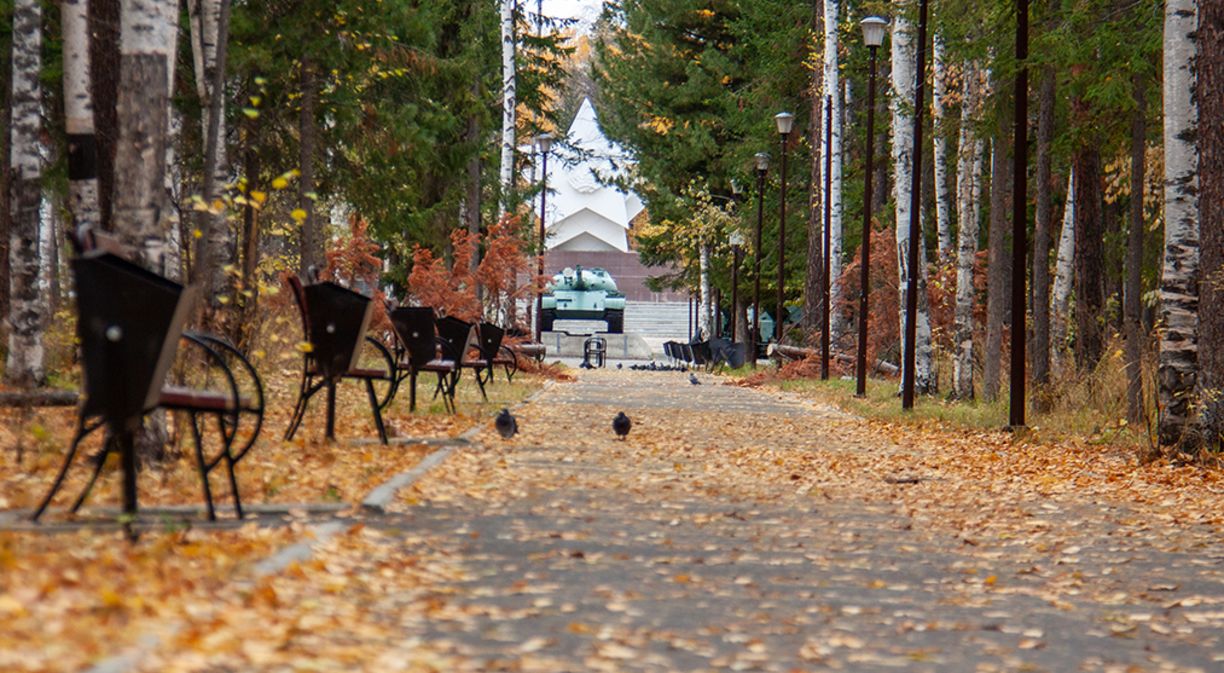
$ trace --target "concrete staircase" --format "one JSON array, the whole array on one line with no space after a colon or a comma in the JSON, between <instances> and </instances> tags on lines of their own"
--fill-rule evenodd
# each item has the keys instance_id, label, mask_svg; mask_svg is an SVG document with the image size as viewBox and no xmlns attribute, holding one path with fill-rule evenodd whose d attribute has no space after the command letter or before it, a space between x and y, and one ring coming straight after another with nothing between
<instances>
[{"instance_id":1,"label":"concrete staircase","mask_svg":"<svg viewBox=\"0 0 1224 673\"><path fill-rule=\"evenodd\" d=\"M673 302L663 303L636 301L628 301L626 305L624 330L626 334L640 336L645 340L655 357L662 358L662 343L669 340L686 341L688 334L688 316L689 306L687 302ZM606 329L604 322L588 321L557 320L554 324L554 330L569 332L573 334L587 334Z\"/></svg>"}]
</instances>

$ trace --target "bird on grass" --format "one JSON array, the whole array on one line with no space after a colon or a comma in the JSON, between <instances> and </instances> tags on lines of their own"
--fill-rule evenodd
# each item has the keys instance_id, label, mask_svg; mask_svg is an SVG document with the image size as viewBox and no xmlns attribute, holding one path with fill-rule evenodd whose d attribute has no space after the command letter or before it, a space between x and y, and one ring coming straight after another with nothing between
<instances>
[{"instance_id":1,"label":"bird on grass","mask_svg":"<svg viewBox=\"0 0 1224 673\"><path fill-rule=\"evenodd\" d=\"M691 373L689 375L689 381L691 385L700 385L701 383L699 379L697 378L695 374Z\"/></svg>"},{"instance_id":2,"label":"bird on grass","mask_svg":"<svg viewBox=\"0 0 1224 673\"><path fill-rule=\"evenodd\" d=\"M503 439L511 439L518 431L516 418L504 407L495 419L495 427Z\"/></svg>"},{"instance_id":3,"label":"bird on grass","mask_svg":"<svg viewBox=\"0 0 1224 673\"><path fill-rule=\"evenodd\" d=\"M622 440L628 435L632 426L632 423L629 417L622 411L613 419L612 426L614 431L618 437Z\"/></svg>"}]
</instances>

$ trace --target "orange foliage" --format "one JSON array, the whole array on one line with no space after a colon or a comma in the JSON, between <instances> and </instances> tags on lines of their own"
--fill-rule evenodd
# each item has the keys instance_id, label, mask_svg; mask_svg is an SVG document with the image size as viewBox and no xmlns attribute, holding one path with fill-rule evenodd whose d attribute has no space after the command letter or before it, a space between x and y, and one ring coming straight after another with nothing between
<instances>
[{"instance_id":1,"label":"orange foliage","mask_svg":"<svg viewBox=\"0 0 1224 673\"><path fill-rule=\"evenodd\" d=\"M869 316L868 321L868 362L872 363L889 356L895 357L899 344L899 315L898 266L894 233L890 228L873 229L871 236ZM838 295L838 304L833 308L843 316L846 329L842 335L842 342L836 350L852 353L857 349L857 329L860 288L861 251L855 251L851 262L845 265L837 282L842 290Z\"/></svg>"},{"instance_id":2,"label":"orange foliage","mask_svg":"<svg viewBox=\"0 0 1224 673\"><path fill-rule=\"evenodd\" d=\"M529 272L529 262L523 251L523 242L518 233L521 223L518 217L506 216L498 223L489 228L484 256L476 272L476 279L485 288L485 296L492 315L505 315L509 323L510 309L515 301L532 293L533 286L529 284L518 286L519 275Z\"/></svg>"},{"instance_id":3,"label":"orange foliage","mask_svg":"<svg viewBox=\"0 0 1224 673\"><path fill-rule=\"evenodd\" d=\"M419 305L433 307L439 315L455 317L470 322L480 320L481 308L476 292L476 280L471 271L470 266L480 237L463 229L456 229L451 235L453 254L453 264L448 268L444 259L436 258L430 249L416 246L413 255L413 267L408 278L408 291L413 300Z\"/></svg>"},{"instance_id":4,"label":"orange foliage","mask_svg":"<svg viewBox=\"0 0 1224 673\"><path fill-rule=\"evenodd\" d=\"M338 242L326 252L327 266L320 275L320 279L336 282L372 298L374 305L374 313L371 323L371 327L388 328L389 324L386 314L386 297L379 286L382 262L377 255L381 247L369 238L368 223L357 214L350 218L350 235Z\"/></svg>"}]
</instances>

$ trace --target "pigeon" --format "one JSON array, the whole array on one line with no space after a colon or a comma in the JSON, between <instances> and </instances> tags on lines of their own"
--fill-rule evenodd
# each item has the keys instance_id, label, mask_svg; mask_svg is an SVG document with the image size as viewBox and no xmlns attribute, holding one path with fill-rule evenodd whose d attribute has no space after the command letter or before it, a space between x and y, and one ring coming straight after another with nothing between
<instances>
[{"instance_id":1,"label":"pigeon","mask_svg":"<svg viewBox=\"0 0 1224 673\"><path fill-rule=\"evenodd\" d=\"M689 380L690 384L695 385L700 385L701 383L699 379L697 378L695 374L691 373L689 375Z\"/></svg>"},{"instance_id":2,"label":"pigeon","mask_svg":"<svg viewBox=\"0 0 1224 673\"><path fill-rule=\"evenodd\" d=\"M620 370L623 368L623 364L622 363L618 363L617 365L617 369Z\"/></svg>"},{"instance_id":3,"label":"pigeon","mask_svg":"<svg viewBox=\"0 0 1224 673\"><path fill-rule=\"evenodd\" d=\"M511 439L518 431L516 419L507 409L503 408L496 418L495 423L495 427L503 439Z\"/></svg>"},{"instance_id":4,"label":"pigeon","mask_svg":"<svg viewBox=\"0 0 1224 673\"><path fill-rule=\"evenodd\" d=\"M615 417L612 423L612 426L617 436L622 440L628 435L632 426L632 423L629 417L622 411Z\"/></svg>"}]
</instances>

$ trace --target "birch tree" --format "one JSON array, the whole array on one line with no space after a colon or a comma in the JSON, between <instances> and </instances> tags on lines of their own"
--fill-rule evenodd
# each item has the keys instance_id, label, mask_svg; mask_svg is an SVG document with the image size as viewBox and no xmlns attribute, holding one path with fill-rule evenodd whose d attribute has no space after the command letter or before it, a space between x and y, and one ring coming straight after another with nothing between
<instances>
[{"instance_id":1,"label":"birch tree","mask_svg":"<svg viewBox=\"0 0 1224 673\"><path fill-rule=\"evenodd\" d=\"M40 256L40 219L42 179L41 136L41 84L42 12L39 0L14 0L13 7L10 154L10 237L9 241L10 291L8 353L5 370L5 382L24 387L34 387L45 382L43 337L46 305L39 286Z\"/></svg>"},{"instance_id":2,"label":"birch tree","mask_svg":"<svg viewBox=\"0 0 1224 673\"><path fill-rule=\"evenodd\" d=\"M90 39L88 23L89 0L64 0L60 3L61 23L63 34L63 80L68 173L68 208L72 215L75 229L79 236L84 230L100 228L101 222L98 198L98 159L92 98L90 87Z\"/></svg>"},{"instance_id":3,"label":"birch tree","mask_svg":"<svg viewBox=\"0 0 1224 673\"><path fill-rule=\"evenodd\" d=\"M953 236L951 218L953 206L948 182L947 169L948 143L947 139L945 98L947 94L947 73L946 54L942 37L937 31L933 38L932 111L934 166L934 186L938 240L938 263L941 264L950 259L953 251Z\"/></svg>"},{"instance_id":4,"label":"birch tree","mask_svg":"<svg viewBox=\"0 0 1224 673\"><path fill-rule=\"evenodd\" d=\"M810 70L807 89L810 120L807 127L808 143L811 148L808 205L806 271L804 281L802 329L808 337L814 339L818 330L823 328L822 321L824 270L823 260L824 204L828 197L824 188L824 140L825 79L826 69L821 65L825 56L816 47L816 38L821 32L823 17L821 13L813 11L811 17L810 51L808 56ZM827 43L827 36L821 41Z\"/></svg>"},{"instance_id":5,"label":"birch tree","mask_svg":"<svg viewBox=\"0 0 1224 673\"><path fill-rule=\"evenodd\" d=\"M1051 330L1050 349L1050 358L1053 366L1061 366L1067 346L1070 303L1073 284L1075 240L1075 214L1074 169L1068 174L1062 223L1057 250L1054 281L1050 299Z\"/></svg>"},{"instance_id":6,"label":"birch tree","mask_svg":"<svg viewBox=\"0 0 1224 673\"><path fill-rule=\"evenodd\" d=\"M502 81L502 123L500 169L499 175L500 189L498 216L500 221L509 208L514 187L514 155L516 143L516 72L515 55L516 47L514 14L515 10L515 0L501 0Z\"/></svg>"},{"instance_id":7,"label":"birch tree","mask_svg":"<svg viewBox=\"0 0 1224 673\"><path fill-rule=\"evenodd\" d=\"M1199 166L1201 186L1201 259L1203 278L1200 287L1199 339L1204 346L1199 355L1199 428L1209 448L1218 449L1224 441L1224 101L1219 93L1224 90L1224 55L1219 48L1202 50L1197 63L1197 88L1201 129L1210 129L1201 135ZM1219 45L1224 43L1224 3L1204 3L1200 10L1198 39L1205 45Z\"/></svg>"},{"instance_id":8,"label":"birch tree","mask_svg":"<svg viewBox=\"0 0 1224 673\"><path fill-rule=\"evenodd\" d=\"M1198 213L1198 151L1196 145L1198 114L1194 97L1196 60L1197 0L1168 0L1165 4L1163 44L1164 162L1164 211L1165 233L1160 291L1162 328L1160 332L1158 369L1160 414L1158 424L1159 438L1162 445L1192 444L1191 409L1196 384L1199 250L1200 235Z\"/></svg>"},{"instance_id":9,"label":"birch tree","mask_svg":"<svg viewBox=\"0 0 1224 673\"><path fill-rule=\"evenodd\" d=\"M907 20L900 16L894 18L891 49L891 79L893 91L891 107L892 159L894 170L894 188L896 239L899 270L902 341L904 346L904 315L906 302L907 254L909 243L909 231L912 171L912 160L914 148L913 117L910 108L915 88L916 58L912 30ZM919 268L914 270L917 275L918 296L917 300L915 358L915 390L920 393L932 392L935 386L930 322L926 290L925 253L920 245Z\"/></svg>"},{"instance_id":10,"label":"birch tree","mask_svg":"<svg viewBox=\"0 0 1224 673\"><path fill-rule=\"evenodd\" d=\"M843 106L841 96L839 57L839 27L840 0L824 0L824 74L825 106L831 105L831 143L825 143L821 153L829 152L828 161L830 168L830 190L826 197L830 202L829 264L830 308L839 305L840 288L834 280L840 277L842 269L843 239L843 205L842 201L843 159ZM833 335L839 334L840 326L836 313L830 313L830 330ZM825 119L830 118L827 111Z\"/></svg>"},{"instance_id":11,"label":"birch tree","mask_svg":"<svg viewBox=\"0 0 1224 673\"><path fill-rule=\"evenodd\" d=\"M962 103L958 144L957 185L957 215L956 298L954 324L955 355L953 376L954 394L959 399L972 399L974 395L974 313L976 292L974 277L980 227L980 207L984 142L977 134L976 128L980 89L977 66L971 62L965 64L962 79Z\"/></svg>"}]
</instances>

